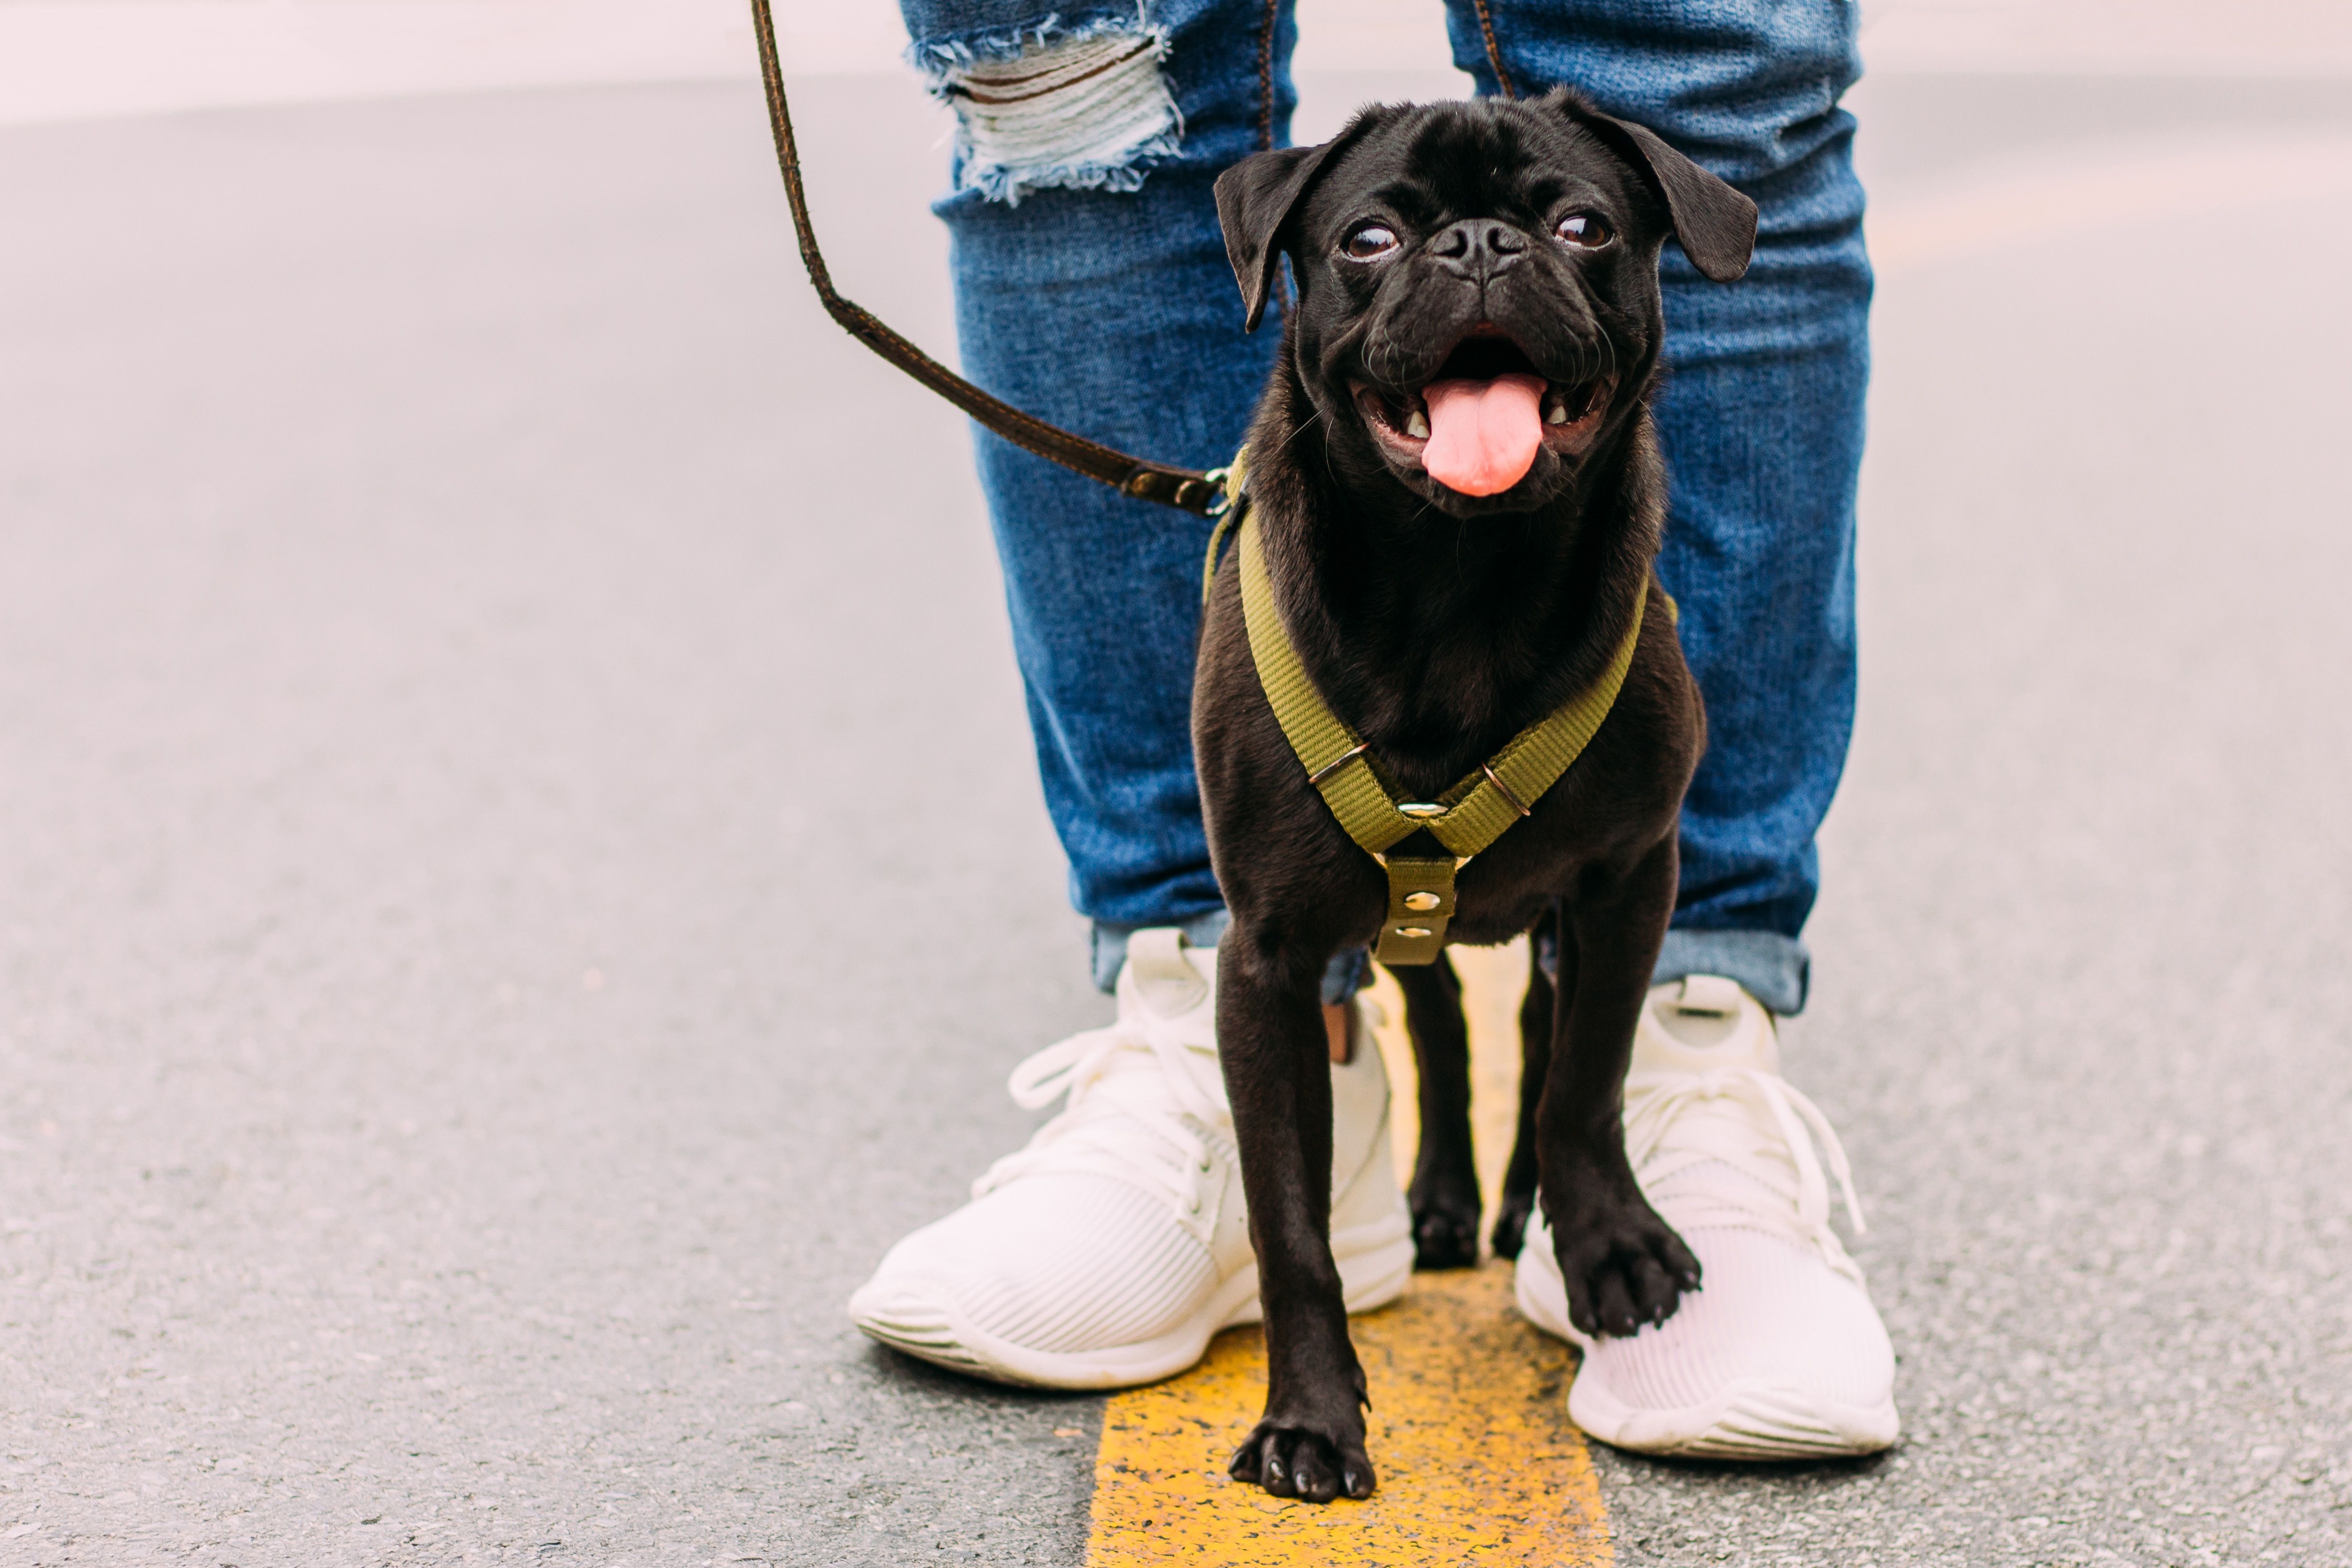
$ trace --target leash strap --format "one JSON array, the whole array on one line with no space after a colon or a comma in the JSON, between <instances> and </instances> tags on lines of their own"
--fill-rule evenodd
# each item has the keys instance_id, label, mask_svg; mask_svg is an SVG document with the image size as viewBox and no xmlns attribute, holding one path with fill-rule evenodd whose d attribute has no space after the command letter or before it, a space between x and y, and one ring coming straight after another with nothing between
<instances>
[{"instance_id":1,"label":"leash strap","mask_svg":"<svg viewBox=\"0 0 2352 1568\"><path fill-rule=\"evenodd\" d=\"M1632 622L1608 666L1591 685L1517 735L1501 751L1433 802L1400 801L1379 775L1363 739L1337 716L1316 690L1281 620L1258 531L1245 514L1237 527L1242 596L1248 639L1259 680L1291 747L1344 831L1387 869L1391 899L1374 957L1391 965L1431 963L1440 952L1454 908L1454 881L1459 867L1499 839L1565 773L1607 718L1629 672L1650 590L1645 583ZM1398 858L1385 852L1414 832L1425 829L1450 853L1451 858ZM1676 614L1672 599L1660 593L1670 619Z\"/></svg>"},{"instance_id":2,"label":"leash strap","mask_svg":"<svg viewBox=\"0 0 2352 1568\"><path fill-rule=\"evenodd\" d=\"M751 0L769 117L800 254L811 281L831 319L878 355L961 409L975 421L1023 448L1135 498L1213 517L1223 510L1223 470L1203 472L1150 462L1085 438L1012 406L957 374L835 289L813 230L787 102L769 0Z\"/></svg>"}]
</instances>

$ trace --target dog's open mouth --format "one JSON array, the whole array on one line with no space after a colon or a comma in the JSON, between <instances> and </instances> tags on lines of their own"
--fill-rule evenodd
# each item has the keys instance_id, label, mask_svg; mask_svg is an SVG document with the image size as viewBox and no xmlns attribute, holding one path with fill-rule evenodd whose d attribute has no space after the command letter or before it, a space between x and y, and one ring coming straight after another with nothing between
<instances>
[{"instance_id":1,"label":"dog's open mouth","mask_svg":"<svg viewBox=\"0 0 2352 1568\"><path fill-rule=\"evenodd\" d=\"M1471 496L1489 496L1509 489L1527 475L1540 449L1548 445L1571 454L1581 451L1607 407L1612 382L1605 375L1571 383L1548 380L1513 341L1484 326L1461 341L1427 383L1401 395L1357 383L1353 393L1376 437L1451 489Z\"/></svg>"}]
</instances>

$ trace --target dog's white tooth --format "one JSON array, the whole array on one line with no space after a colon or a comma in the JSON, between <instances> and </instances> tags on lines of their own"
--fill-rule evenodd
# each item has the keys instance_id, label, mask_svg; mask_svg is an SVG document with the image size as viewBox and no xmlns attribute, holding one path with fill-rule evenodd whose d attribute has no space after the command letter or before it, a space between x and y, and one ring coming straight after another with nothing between
<instances>
[{"instance_id":1,"label":"dog's white tooth","mask_svg":"<svg viewBox=\"0 0 2352 1568\"><path fill-rule=\"evenodd\" d=\"M1409 415L1406 425L1406 434L1417 438L1426 438L1430 434L1430 427L1426 416L1417 408Z\"/></svg>"},{"instance_id":2,"label":"dog's white tooth","mask_svg":"<svg viewBox=\"0 0 2352 1568\"><path fill-rule=\"evenodd\" d=\"M1569 414L1563 402L1553 402L1549 405L1545 416L1546 423L1549 425L1563 425L1569 422Z\"/></svg>"}]
</instances>

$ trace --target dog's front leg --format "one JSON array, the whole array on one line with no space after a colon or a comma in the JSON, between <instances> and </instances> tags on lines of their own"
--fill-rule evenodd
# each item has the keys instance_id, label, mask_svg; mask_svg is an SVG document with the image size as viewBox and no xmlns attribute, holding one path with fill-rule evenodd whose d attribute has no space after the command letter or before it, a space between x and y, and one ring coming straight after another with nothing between
<instances>
[{"instance_id":1,"label":"dog's front leg","mask_svg":"<svg viewBox=\"0 0 2352 1568\"><path fill-rule=\"evenodd\" d=\"M1567 1288L1571 1320L1583 1332L1627 1335L1673 1314L1682 1292L1699 1287L1698 1260L1641 1193L1626 1152L1622 1100L1633 1038L1674 903L1677 876L1676 843L1670 837L1622 873L1594 868L1568 902L1560 921L1560 984L1553 1051L1538 1111L1541 1198Z\"/></svg>"},{"instance_id":2,"label":"dog's front leg","mask_svg":"<svg viewBox=\"0 0 2352 1568\"><path fill-rule=\"evenodd\" d=\"M1405 1001L1407 1028L1413 1047L1418 1082L1419 1135L1417 1154L1409 1194L1418 1269L1448 1269L1476 1266L1481 1203L1472 1136L1469 1052L1459 978L1443 952L1432 964L1398 967L1392 971Z\"/></svg>"},{"instance_id":3,"label":"dog's front leg","mask_svg":"<svg viewBox=\"0 0 2352 1568\"><path fill-rule=\"evenodd\" d=\"M1521 1249L1527 1220L1536 1203L1539 1172L1538 1112L1550 1060L1556 1018L1555 995L1573 993L1573 944L1557 938L1559 921L1556 904L1543 914L1531 933L1528 986L1518 1014L1522 1062L1515 1139L1504 1178L1492 1239L1496 1257L1516 1258ZM1540 946L1551 936L1559 978L1557 985L1539 961Z\"/></svg>"},{"instance_id":4,"label":"dog's front leg","mask_svg":"<svg viewBox=\"0 0 2352 1568\"><path fill-rule=\"evenodd\" d=\"M1290 952L1261 937L1237 915L1220 945L1216 1006L1219 1051L1238 1141L1250 1231L1258 1263L1270 1385L1264 1417L1232 1457L1230 1474L1275 1494L1319 1502L1370 1495L1375 1477L1364 1446L1364 1378L1349 1339L1342 1287L1329 1245L1332 1108L1329 1054L1318 994L1326 955Z\"/></svg>"}]
</instances>

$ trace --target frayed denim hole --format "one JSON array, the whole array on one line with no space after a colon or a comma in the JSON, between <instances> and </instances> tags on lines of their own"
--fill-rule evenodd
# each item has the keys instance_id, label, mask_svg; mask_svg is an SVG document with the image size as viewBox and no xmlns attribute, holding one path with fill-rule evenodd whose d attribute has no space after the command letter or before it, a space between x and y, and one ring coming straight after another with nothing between
<instances>
[{"instance_id":1,"label":"frayed denim hole","mask_svg":"<svg viewBox=\"0 0 2352 1568\"><path fill-rule=\"evenodd\" d=\"M1145 25L1138 15L1062 26L1055 18L1004 34L919 45L913 57L957 112L957 187L1014 205L1027 191L1053 188L1131 191L1140 187L1150 163L1180 150L1183 124L1161 65L1169 45L1164 31Z\"/></svg>"}]
</instances>

